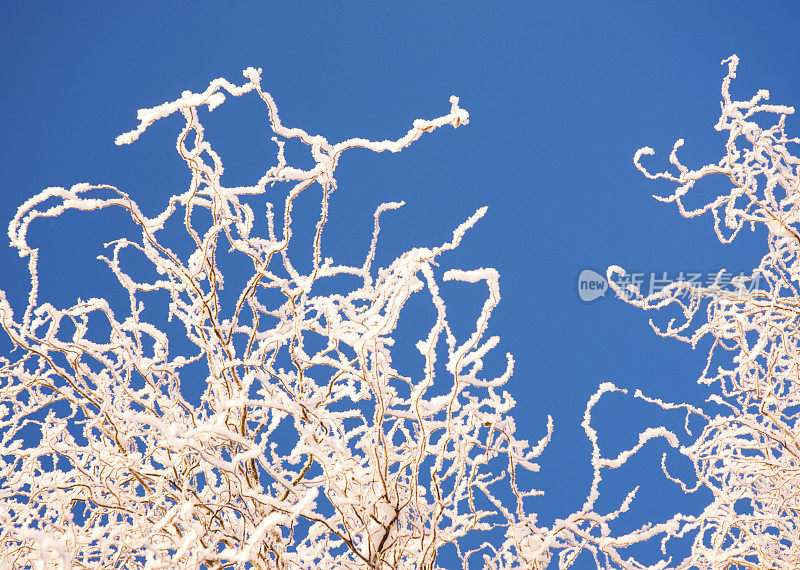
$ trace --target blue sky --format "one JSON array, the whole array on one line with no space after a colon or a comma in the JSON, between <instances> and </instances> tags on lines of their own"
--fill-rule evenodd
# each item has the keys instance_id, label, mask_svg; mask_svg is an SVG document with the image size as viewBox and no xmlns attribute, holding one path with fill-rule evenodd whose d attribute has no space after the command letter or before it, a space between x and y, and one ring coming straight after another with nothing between
<instances>
[{"instance_id":1,"label":"blue sky","mask_svg":"<svg viewBox=\"0 0 800 570\"><path fill-rule=\"evenodd\" d=\"M584 304L575 292L581 269L603 270L612 263L640 272L749 270L758 263L764 235L745 233L730 247L717 243L709 218L682 220L673 207L653 200L650 194L667 192L670 186L647 181L633 168L632 155L642 145L656 148L652 169L662 170L675 138L685 138L684 162L695 166L720 160L723 137L712 129L718 117L723 59L735 52L742 58L733 93L747 99L759 88L770 89L772 102L800 105L798 5L790 2L414 2L408 3L238 2L229 6L208 2L16 3L5 7L0 29L2 100L0 217L5 225L23 200L47 186L67 186L84 181L117 185L153 211L186 184L185 171L173 148L177 119L158 125L131 147L115 147L115 136L136 127L136 110L176 98L184 89L199 91L220 75L239 83L245 66L262 67L264 87L274 95L285 124L320 133L332 141L357 136L379 139L400 137L415 117L431 118L448 112L448 96L456 93L472 118L465 129L436 131L397 156L355 152L342 158L327 240L333 255L361 254L368 242L373 210L382 202L405 200L405 208L386 216L379 258L385 263L412 246L440 244L458 224L484 204L490 212L445 261L455 267L495 266L500 272L503 299L492 320L492 332L503 337L499 353L512 352L518 362L511 389L518 403L519 435L536 441L543 433L547 412L555 418L556 433L536 483L550 494L541 500L542 519L570 512L582 502L589 479L588 444L579 425L586 400L604 380L670 400L702 401L706 392L694 383L704 363L704 351L654 336L643 313L610 298ZM115 281L96 257L117 229L114 220L82 215L37 227L32 236L50 270L42 285L42 297L59 304L105 294ZM208 117L209 128L225 159L227 184L248 183L262 173L272 150L264 143L264 112L253 98L229 103ZM684 500L662 483L657 464L662 449L655 445L627 471L608 479L613 498L641 482L641 510L630 521L656 519ZM642 425L662 421L654 411L613 395L597 409L597 427L608 454L634 442ZM26 289L26 267L10 248L0 246L0 287L19 299ZM444 292L475 312L483 301L454 285ZM464 327L476 316L466 311Z\"/></svg>"}]
</instances>

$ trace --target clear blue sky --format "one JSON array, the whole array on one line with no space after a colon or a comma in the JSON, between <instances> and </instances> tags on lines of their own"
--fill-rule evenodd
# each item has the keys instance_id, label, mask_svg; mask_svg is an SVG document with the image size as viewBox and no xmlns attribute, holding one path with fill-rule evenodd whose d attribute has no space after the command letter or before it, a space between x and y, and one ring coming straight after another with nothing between
<instances>
[{"instance_id":1,"label":"clear blue sky","mask_svg":"<svg viewBox=\"0 0 800 570\"><path fill-rule=\"evenodd\" d=\"M342 159L327 241L333 255L361 254L368 241L373 210L380 202L406 200L406 208L386 216L380 260L387 261L412 246L437 244L482 204L490 210L457 251L443 260L457 267L495 266L501 272L502 302L492 321L492 332L503 337L498 357L507 350L517 357L513 384L520 435L536 441L543 432L547 412L554 416L557 430L536 483L551 494L541 500L542 519L569 512L582 502L589 475L588 444L579 425L587 397L605 380L667 399L702 401L705 392L694 384L704 362L704 351L655 337L644 314L612 298L584 304L576 294L576 277L584 267L602 271L613 263L639 272L747 270L755 266L764 236L745 234L732 247L718 244L708 218L684 221L674 209L649 197L670 187L645 180L631 164L635 150L648 144L658 151L648 164L661 171L675 138L686 138L683 155L688 165L719 161L722 139L715 131L724 58L735 52L742 59L733 93L747 99L759 88L770 89L773 102L800 105L798 4L790 2L277 2L20 2L6 5L0 24L2 127L0 134L0 218L4 227L22 201L48 185L67 186L84 181L117 185L152 211L186 184L186 175L173 147L178 120L158 125L133 146L115 147L114 137L136 126L136 110L177 97L184 88L198 91L220 75L239 83L243 67L263 67L264 87L276 97L285 124L315 131L334 141L354 136L394 138L405 132L413 119L447 113L449 95L456 94L472 117L466 129L438 131L397 156L355 152ZM96 256L115 231L115 223L81 215L62 222L38 225L32 237L50 271L42 285L42 297L58 304L105 294L115 283ZM263 112L253 98L227 104L208 120L225 159L227 184L249 183L258 176L270 154L263 140ZM656 445L629 469L608 479L614 499L635 484L643 485L640 508L629 524L694 507L662 483L657 461L662 450ZM598 411L596 423L608 454L632 443L640 426L661 421L655 411L612 396ZM26 268L10 248L0 246L0 287L17 297L26 291ZM444 289L474 311L482 301L454 286ZM464 326L476 316L465 312Z\"/></svg>"}]
</instances>

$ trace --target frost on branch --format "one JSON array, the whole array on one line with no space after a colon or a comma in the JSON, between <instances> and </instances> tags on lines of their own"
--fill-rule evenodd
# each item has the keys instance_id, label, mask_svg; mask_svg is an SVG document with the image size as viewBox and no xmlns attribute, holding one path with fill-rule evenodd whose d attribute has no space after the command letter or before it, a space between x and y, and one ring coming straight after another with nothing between
<instances>
[{"instance_id":1,"label":"frost on branch","mask_svg":"<svg viewBox=\"0 0 800 570\"><path fill-rule=\"evenodd\" d=\"M489 568L545 567L551 559L568 568L584 550L600 562L623 564L620 549L675 527L671 521L616 538L608 525L630 506L632 492L613 513L594 512L601 470L617 467L651 438L662 437L675 446L674 435L659 429L646 431L635 448L610 461L601 456L589 413L608 384L588 404L584 427L592 445L593 482L584 506L549 528L538 525L529 500L542 493L520 483L549 441L552 429L533 447L515 437L511 395L503 389L513 371L512 357L498 375L484 372L484 358L499 340L486 336L489 318L500 299L499 274L493 269L452 269L439 276L436 261L459 244L467 231L486 213L483 207L454 230L452 240L436 247L411 249L383 268L373 268L382 215L403 203L384 203L375 212L373 236L360 266L341 265L323 254L323 239L339 156L350 148L398 152L431 130L468 123L468 115L453 96L449 113L433 120L417 120L401 139L377 142L356 138L333 144L321 136L282 125L274 99L260 87L260 71L248 67L242 87L217 79L202 93L184 92L179 99L139 112L139 127L117 138L117 144L131 144L158 120L180 112L186 122L177 139L177 150L191 173L190 185L153 218L145 214L130 195L112 186L81 184L68 189L50 187L24 203L9 225L9 239L29 265L31 280L26 310L18 315L0 290L0 320L16 350L0 359L0 567L185 568L434 568L442 557ZM31 224L76 210L97 211L112 207L126 211L141 237L113 240L101 258L118 279L128 304L95 297L61 309L39 299L38 251L27 239ZM221 105L227 98L253 92L266 104L277 160L253 186L224 187L222 159L205 138L200 115ZM423 359L420 369L405 373L393 358L394 336L404 305L414 295L429 297L434 315L416 345ZM457 338L448 322L448 309L438 286L443 280L486 289L486 300L468 338ZM295 227L293 205L302 192L319 192L320 208L316 227ZM315 164L305 170L288 164L284 150L290 140L306 145ZM155 269L152 280L134 276L122 260L137 256ZM186 400L181 385L202 382L200 403ZM222 275L230 257L249 267L247 275ZM297 234L312 233L307 259L298 259ZM168 308L155 322L145 309L160 298ZM190 247L169 246L177 226Z\"/></svg>"},{"instance_id":2,"label":"frost on branch","mask_svg":"<svg viewBox=\"0 0 800 570\"><path fill-rule=\"evenodd\" d=\"M674 283L657 294L646 297L628 292L629 302L644 309L667 309L678 315L663 326L652 325L658 334L695 345L705 337L713 341L700 382L714 389L708 400L721 407L719 415L709 418L702 434L685 451L694 463L699 483L712 491L713 501L693 524L696 535L691 555L681 567L718 568L729 567L800 568L800 384L798 378L800 351L800 291L800 160L797 156L797 139L785 133L787 115L795 113L792 107L768 104L769 92L761 89L748 101L735 101L729 92L739 60L735 55L722 62L729 68L722 85L722 114L715 128L728 134L724 155L718 162L693 170L683 165L676 154L684 140L677 141L668 159L678 172L651 173L640 161L643 156L655 154L648 146L638 151L633 162L650 179L665 179L679 185L672 194L657 199L677 204L680 213L688 219L711 211L718 240L730 244L742 228L759 229L766 238L766 251L751 279L735 279L732 287L724 287L719 278L712 287L698 288L687 282ZM695 208L685 205L688 198L700 199L692 191L699 180L711 176L719 190L716 196ZM607 277L619 294L624 292L612 280L624 270L611 266Z\"/></svg>"}]
</instances>

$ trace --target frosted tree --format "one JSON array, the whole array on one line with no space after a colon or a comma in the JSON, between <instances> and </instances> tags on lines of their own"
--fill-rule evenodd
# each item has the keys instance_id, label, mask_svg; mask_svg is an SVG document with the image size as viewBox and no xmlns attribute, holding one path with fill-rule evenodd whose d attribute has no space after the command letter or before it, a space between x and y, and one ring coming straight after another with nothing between
<instances>
[{"instance_id":1,"label":"frosted tree","mask_svg":"<svg viewBox=\"0 0 800 570\"><path fill-rule=\"evenodd\" d=\"M498 272L491 268L439 269L439 264L486 212L484 207L454 229L450 242L405 251L386 267L374 267L382 215L403 205L386 202L375 211L372 235L359 265L343 265L325 254L323 235L336 185L335 169L347 149L399 152L430 130L467 124L469 116L453 96L449 113L433 120L417 120L401 139L379 142L356 138L337 143L281 123L274 99L261 88L261 71L248 67L241 87L219 78L201 93L184 92L180 98L139 112L139 127L117 138L117 144L131 144L158 120L179 113L186 120L175 147L191 173L188 188L170 197L163 211L149 218L130 195L109 184L46 189L22 204L8 227L11 244L28 263L31 281L25 309L16 314L5 292L0 291L0 323L16 349L0 358L0 568L428 568L445 567L526 568L567 567L593 560L597 567L664 568L676 562L668 557L648 567L625 554L629 546L660 539L665 553L668 540L694 532L698 536L691 559L681 564L715 567L718 560L795 560L793 401L793 257L798 241L791 227L797 181L780 122L773 130L760 131L746 121L755 111L788 112L750 102L725 104L721 126L754 141L754 151L742 154L731 142L724 163L692 173L678 164L680 175L654 175L682 182L678 203L696 178L719 171L739 182L732 193L706 208L715 212L725 204L727 225L736 231L746 222L768 224L771 249L763 265L775 288L762 297L718 297L696 335L718 334L720 348L743 347L735 368L710 377L726 388L717 399L730 407L730 416L710 418L700 409L636 395L654 404L706 419L708 426L695 444L681 448L676 435L660 426L643 431L636 445L613 458L603 457L590 413L604 393L620 390L605 382L587 404L583 425L591 446L592 479L583 506L546 526L537 520L531 476L553 432L551 418L534 446L516 436L512 397L505 389L515 361L507 354L505 369L489 373L483 361L500 340L488 334L489 318L500 300ZM102 212L106 207L124 210L139 236L115 239L100 258L119 281L121 295L81 300L64 309L40 298L38 251L27 239L30 226L77 210ZM699 484L713 488L716 500L701 517L681 515L619 535L613 526L634 500L635 488L609 513L595 509L604 470L618 468L652 439L660 439L696 461ZM205 136L200 116L245 93L259 97L266 106L276 151L275 162L250 186L224 187L222 159ZM411 296L428 298L434 316L416 339L422 365L411 371L395 357L396 330ZM447 303L438 285L452 280L487 292L471 334L459 339L449 324ZM309 227L294 222L293 205L302 192L320 195L319 219ZM288 143L304 145L313 162L311 169L289 165L284 151ZM631 299L645 308L679 302L677 285L657 299ZM188 382L204 384L199 402L189 401L181 387ZM733 502L752 498L754 513L737 518ZM136 257L153 271L150 279L124 262ZM755 176L762 173L770 182L756 196ZM693 317L702 294L685 307ZM688 325L663 332L680 337Z\"/></svg>"},{"instance_id":2,"label":"frosted tree","mask_svg":"<svg viewBox=\"0 0 800 570\"><path fill-rule=\"evenodd\" d=\"M769 92L763 89L747 101L735 101L730 94L731 81L735 78L739 58L733 56L723 61L729 67L722 86L722 113L715 130L729 133L721 161L692 171L676 155L684 140L676 141L669 159L677 172L652 173L640 163L642 156L655 153L649 146L638 151L633 162L648 178L669 180L679 186L672 194L657 199L676 204L681 215L689 219L711 211L716 234L722 243L731 243L743 228L765 228L767 251L749 278L735 278L727 284L721 271L712 287L698 287L678 281L657 294L644 297L635 290L614 285L619 294L643 309L663 309L673 316L664 326L651 323L658 334L696 345L703 338L713 339L707 362L699 381L712 389L709 399L722 411L708 419L700 436L682 451L694 462L697 481L684 489L705 487L713 492L713 500L687 529L695 531L691 555L681 567L714 568L800 568L800 381L800 329L797 322L800 311L800 232L800 160L791 150L800 140L785 134L786 118L795 111L792 107L768 104ZM707 176L724 182L713 187L721 189L712 199L695 207L686 205L696 184ZM625 272L617 266L607 271L611 283Z\"/></svg>"}]
</instances>

